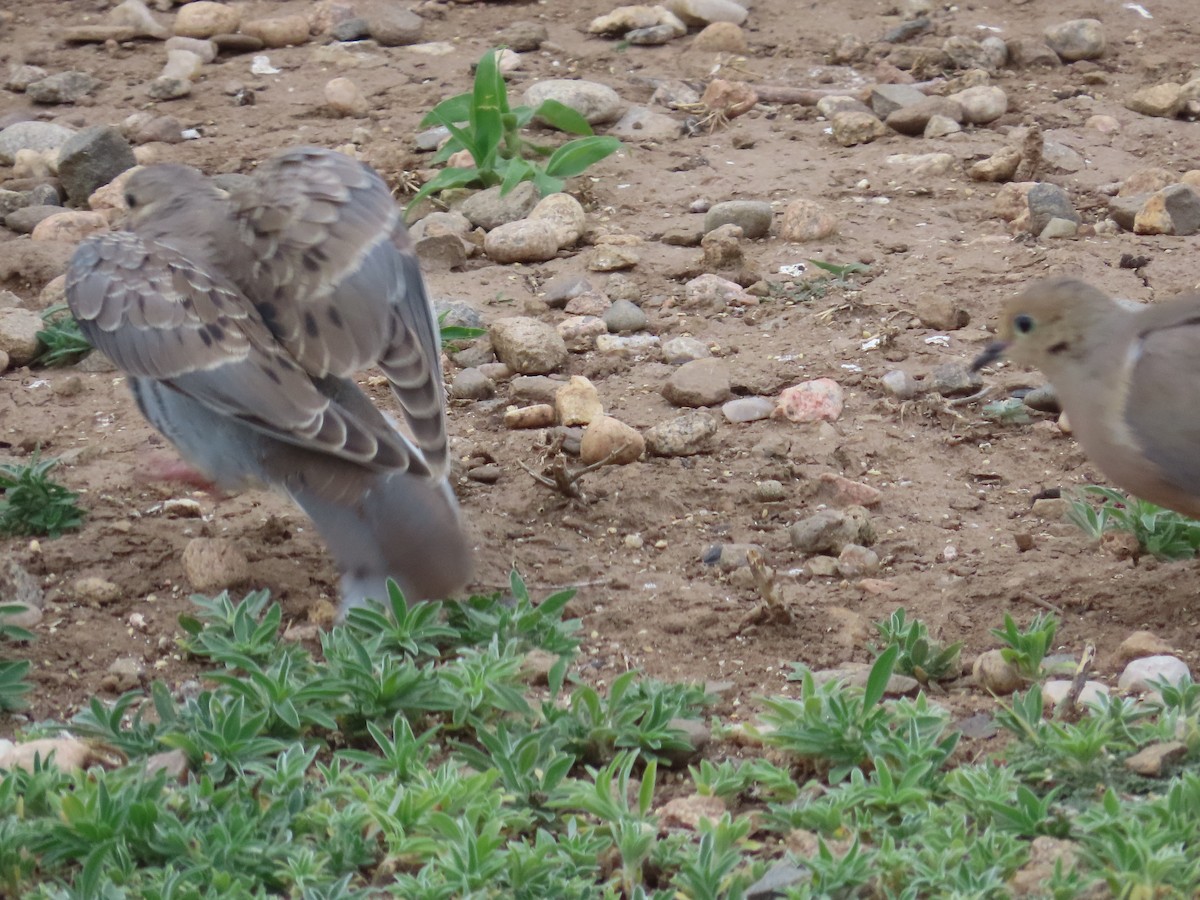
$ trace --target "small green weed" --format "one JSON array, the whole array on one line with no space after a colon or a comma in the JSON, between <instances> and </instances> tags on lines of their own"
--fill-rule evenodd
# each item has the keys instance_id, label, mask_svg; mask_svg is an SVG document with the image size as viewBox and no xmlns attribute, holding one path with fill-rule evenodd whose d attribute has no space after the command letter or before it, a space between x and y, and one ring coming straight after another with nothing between
<instances>
[{"instance_id":1,"label":"small green weed","mask_svg":"<svg viewBox=\"0 0 1200 900\"><path fill-rule=\"evenodd\" d=\"M25 680L30 668L29 661L13 661L0 658L0 712L8 712L24 708L26 704L24 698L32 688ZM24 642L32 640L34 635L24 628L10 624L6 620L7 616L19 614L27 610L22 604L0 604L0 642Z\"/></svg>"},{"instance_id":2,"label":"small green weed","mask_svg":"<svg viewBox=\"0 0 1200 900\"><path fill-rule=\"evenodd\" d=\"M855 276L869 272L869 266L861 263L838 264L809 258L807 261L823 273L815 277L802 277L803 266L795 266L796 278L785 282L768 282L769 295L771 299L777 299L799 303L823 297L832 289L844 289L857 287Z\"/></svg>"},{"instance_id":3,"label":"small green weed","mask_svg":"<svg viewBox=\"0 0 1200 900\"><path fill-rule=\"evenodd\" d=\"M37 333L37 338L46 349L34 360L35 364L50 367L70 365L80 361L92 351L93 347L82 333L78 324L65 305L57 305L47 308L42 314L44 328Z\"/></svg>"},{"instance_id":4,"label":"small green weed","mask_svg":"<svg viewBox=\"0 0 1200 900\"><path fill-rule=\"evenodd\" d=\"M543 196L563 190L564 180L580 174L621 147L618 138L594 135L589 124L579 113L557 101L547 100L537 107L509 106L506 83L498 67L496 49L484 53L476 68L473 90L442 101L422 121L422 126L443 125L452 135L433 160L440 165L456 152L467 150L475 164L469 167L453 167L442 170L416 193L408 207L433 194L450 188L500 185L504 194L523 181L532 181ZM522 137L521 131L536 117L562 131L582 136L553 149L535 144Z\"/></svg>"},{"instance_id":5,"label":"small green weed","mask_svg":"<svg viewBox=\"0 0 1200 900\"><path fill-rule=\"evenodd\" d=\"M1043 661L1053 645L1057 627L1057 620L1052 614L1038 613L1027 628L1021 631L1012 616L1005 613L1003 629L992 629L991 634L1008 644L1000 651L1006 662L1013 666L1024 679L1037 680L1043 676Z\"/></svg>"},{"instance_id":6,"label":"small green weed","mask_svg":"<svg viewBox=\"0 0 1200 900\"><path fill-rule=\"evenodd\" d=\"M1141 549L1160 559L1177 560L1193 558L1200 547L1200 521L1190 519L1178 513L1103 486L1092 485L1081 488L1083 493L1102 498L1103 503L1098 507L1091 505L1084 496L1071 497L1068 512L1069 519L1093 538L1098 539L1107 531L1129 532L1136 538Z\"/></svg>"},{"instance_id":7,"label":"small green weed","mask_svg":"<svg viewBox=\"0 0 1200 900\"><path fill-rule=\"evenodd\" d=\"M875 623L887 648L894 645L900 648L895 671L914 677L922 684L960 675L960 654L963 644L959 642L943 648L930 641L927 627L918 620L906 621L906 611L900 607L885 621Z\"/></svg>"},{"instance_id":8,"label":"small green weed","mask_svg":"<svg viewBox=\"0 0 1200 900\"><path fill-rule=\"evenodd\" d=\"M63 532L81 527L83 515L76 502L78 494L50 479L47 474L59 463L56 459L41 459L39 453L35 453L28 464L11 463L0 465L0 492L4 493L0 501L0 533L19 535L59 537Z\"/></svg>"}]
</instances>

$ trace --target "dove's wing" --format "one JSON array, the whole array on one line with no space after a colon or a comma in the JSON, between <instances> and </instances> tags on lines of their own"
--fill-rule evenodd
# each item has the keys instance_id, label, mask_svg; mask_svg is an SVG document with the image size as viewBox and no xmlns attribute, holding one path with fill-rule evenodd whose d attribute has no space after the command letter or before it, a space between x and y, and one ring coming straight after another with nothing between
<instances>
[{"instance_id":1,"label":"dove's wing","mask_svg":"<svg viewBox=\"0 0 1200 900\"><path fill-rule=\"evenodd\" d=\"M234 193L230 200L240 227L235 241L252 249L251 273L237 282L255 303L268 327L301 366L314 375L346 376L377 363L389 379L416 440L434 473L444 473L448 455L438 326L402 216L384 181L371 168L342 154L319 148L296 148L267 159L256 171L252 188Z\"/></svg>"},{"instance_id":2,"label":"dove's wing","mask_svg":"<svg viewBox=\"0 0 1200 900\"><path fill-rule=\"evenodd\" d=\"M128 233L97 234L79 244L67 273L67 301L85 336L131 376L153 380L194 400L215 413L243 423L271 437L378 470L405 470L428 475L422 455L379 414L364 417L361 405L337 401L337 394L351 389L339 379L314 379L278 344L245 296L216 273L204 271L175 249Z\"/></svg>"}]
</instances>

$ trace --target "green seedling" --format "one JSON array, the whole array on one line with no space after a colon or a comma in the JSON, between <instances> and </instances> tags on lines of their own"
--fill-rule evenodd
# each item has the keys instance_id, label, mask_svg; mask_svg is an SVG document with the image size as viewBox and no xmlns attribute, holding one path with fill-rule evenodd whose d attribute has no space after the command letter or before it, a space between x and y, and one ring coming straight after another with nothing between
<instances>
[{"instance_id":1,"label":"green seedling","mask_svg":"<svg viewBox=\"0 0 1200 900\"><path fill-rule=\"evenodd\" d=\"M915 678L923 684L949 677L957 677L960 673L960 654L963 644L958 642L943 648L930 640L927 627L918 620L906 621L906 610L900 608L895 611L888 620L875 623L885 643L885 647L898 646L899 652L896 663L896 671Z\"/></svg>"},{"instance_id":2,"label":"green seedling","mask_svg":"<svg viewBox=\"0 0 1200 900\"><path fill-rule=\"evenodd\" d=\"M76 504L78 494L50 479L48 474L58 463L57 459L41 459L39 453L35 453L28 464L7 463L0 466L0 533L18 535L60 537L65 531L76 529L82 525L84 513Z\"/></svg>"},{"instance_id":3,"label":"green seedling","mask_svg":"<svg viewBox=\"0 0 1200 900\"><path fill-rule=\"evenodd\" d=\"M992 629L991 634L1005 642L1007 646L1000 649L1006 662L1013 666L1022 677L1028 680L1037 680L1043 676L1043 661L1053 645L1058 620L1050 613L1038 613L1026 629L1020 630L1011 615L1005 613L1003 629Z\"/></svg>"},{"instance_id":4,"label":"green seedling","mask_svg":"<svg viewBox=\"0 0 1200 900\"><path fill-rule=\"evenodd\" d=\"M507 87L498 66L496 49L485 52L476 69L473 90L442 101L422 121L422 127L441 125L449 130L451 137L434 157L435 164L445 163L456 152L467 150L474 165L443 169L417 192L408 206L408 210L428 196L450 188L499 186L504 194L523 181L532 181L542 196L562 191L566 179L580 174L621 147L620 141L612 136L595 136L589 124L578 112L557 101L547 100L535 107L509 105ZM536 118L576 137L554 149L527 141L520 132Z\"/></svg>"},{"instance_id":5,"label":"green seedling","mask_svg":"<svg viewBox=\"0 0 1200 900\"><path fill-rule=\"evenodd\" d=\"M1082 488L1083 494L1099 497L1104 502L1098 507L1094 507L1082 496L1071 497L1068 512L1069 519L1094 539L1099 539L1108 531L1125 532L1133 534L1142 550L1160 559L1173 560L1189 559L1195 556L1200 544L1200 522L1134 497L1128 497L1120 492L1106 487L1093 485Z\"/></svg>"},{"instance_id":6,"label":"green seedling","mask_svg":"<svg viewBox=\"0 0 1200 900\"><path fill-rule=\"evenodd\" d=\"M37 332L37 339L45 348L39 356L34 360L35 364L49 367L66 366L79 362L93 350L92 345L82 333L78 323L64 304L48 307L42 314L44 328Z\"/></svg>"}]
</instances>

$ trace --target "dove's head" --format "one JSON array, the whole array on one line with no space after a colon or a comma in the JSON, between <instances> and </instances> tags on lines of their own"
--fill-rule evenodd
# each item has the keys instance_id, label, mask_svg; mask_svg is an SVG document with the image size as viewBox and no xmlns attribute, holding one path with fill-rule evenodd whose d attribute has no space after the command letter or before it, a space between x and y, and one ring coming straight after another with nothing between
<instances>
[{"instance_id":1,"label":"dove's head","mask_svg":"<svg viewBox=\"0 0 1200 900\"><path fill-rule=\"evenodd\" d=\"M158 164L139 169L129 178L124 188L124 199L128 210L127 223L135 229L143 223L154 221L164 222L180 215L195 215L207 204L221 201L227 195L219 189L198 169L180 164Z\"/></svg>"},{"instance_id":2,"label":"dove's head","mask_svg":"<svg viewBox=\"0 0 1200 900\"><path fill-rule=\"evenodd\" d=\"M1040 369L1053 381L1056 374L1087 357L1091 349L1106 333L1105 327L1114 314L1120 314L1122 308L1103 292L1079 280L1070 278L1055 278L1036 282L1005 304L998 330L998 340L989 344L971 366L977 370L1001 357L1006 357L1019 364Z\"/></svg>"}]
</instances>

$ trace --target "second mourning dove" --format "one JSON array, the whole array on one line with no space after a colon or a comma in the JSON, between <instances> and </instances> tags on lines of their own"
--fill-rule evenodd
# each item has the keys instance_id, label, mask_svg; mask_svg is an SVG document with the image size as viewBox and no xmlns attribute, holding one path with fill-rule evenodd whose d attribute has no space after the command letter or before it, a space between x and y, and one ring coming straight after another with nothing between
<instances>
[{"instance_id":1,"label":"second mourning dove","mask_svg":"<svg viewBox=\"0 0 1200 900\"><path fill-rule=\"evenodd\" d=\"M1197 412L1197 392L1200 387L1200 294L1144 307L1127 306L1080 280L1058 278L1036 282L1005 305L998 337L972 364L976 370L1002 356L1042 371L1053 386L1075 435L1092 462L1114 483L1142 499L1200 519L1200 416Z\"/></svg>"},{"instance_id":2,"label":"second mourning dove","mask_svg":"<svg viewBox=\"0 0 1200 900\"><path fill-rule=\"evenodd\" d=\"M125 371L140 411L184 456L226 491L262 485L284 491L310 516L341 570L342 613L370 598L386 600L385 579L393 576L409 600L446 597L462 589L471 575L471 551L450 485L439 330L401 214L385 183L372 169L342 154L320 148L298 148L279 153L261 165L246 185L230 195L190 166L155 165L133 173L125 190L130 230L92 236L78 245L67 274L67 301L85 336ZM376 364L390 381L413 438L403 435L351 379L355 372Z\"/></svg>"}]
</instances>

